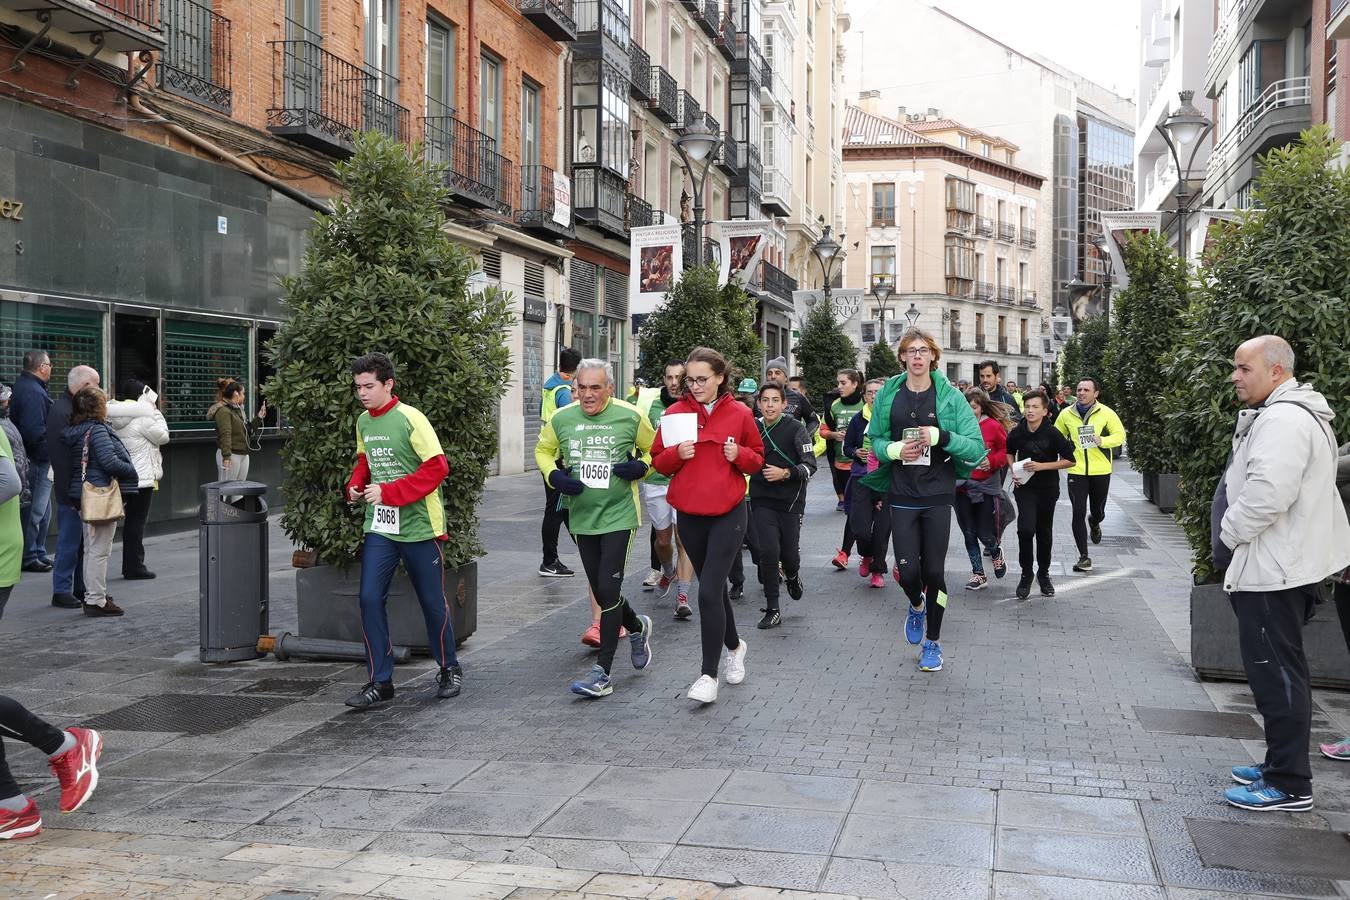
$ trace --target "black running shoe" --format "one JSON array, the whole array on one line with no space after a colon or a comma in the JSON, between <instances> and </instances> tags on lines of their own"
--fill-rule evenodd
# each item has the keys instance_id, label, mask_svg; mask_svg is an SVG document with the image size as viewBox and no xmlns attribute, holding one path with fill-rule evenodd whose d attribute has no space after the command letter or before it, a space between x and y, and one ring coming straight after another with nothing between
<instances>
[{"instance_id":1,"label":"black running shoe","mask_svg":"<svg viewBox=\"0 0 1350 900\"><path fill-rule=\"evenodd\" d=\"M775 627L781 624L781 617L779 609L764 609L764 615L757 625L758 629L767 629Z\"/></svg>"},{"instance_id":2,"label":"black running shoe","mask_svg":"<svg viewBox=\"0 0 1350 900\"><path fill-rule=\"evenodd\" d=\"M1100 523L1093 522L1089 522L1089 527L1090 539L1093 544L1100 544L1102 539L1102 533Z\"/></svg>"},{"instance_id":3,"label":"black running shoe","mask_svg":"<svg viewBox=\"0 0 1350 900\"><path fill-rule=\"evenodd\" d=\"M384 682L380 683L370 682L359 692L348 698L345 702L348 707L363 709L391 700L394 696L394 688L392 682Z\"/></svg>"},{"instance_id":4,"label":"black running shoe","mask_svg":"<svg viewBox=\"0 0 1350 900\"><path fill-rule=\"evenodd\" d=\"M803 587L799 575L786 578L786 588L789 595L794 601L802 599L803 593Z\"/></svg>"},{"instance_id":5,"label":"black running shoe","mask_svg":"<svg viewBox=\"0 0 1350 900\"><path fill-rule=\"evenodd\" d=\"M559 561L556 561L544 563L539 567L538 574L543 577L555 577L559 578L568 577L573 577L575 573Z\"/></svg>"},{"instance_id":6,"label":"black running shoe","mask_svg":"<svg viewBox=\"0 0 1350 900\"><path fill-rule=\"evenodd\" d=\"M456 665L451 667L440 669L437 678L437 689L436 693L437 699L449 699L459 695L462 688L463 674L460 666Z\"/></svg>"},{"instance_id":7,"label":"black running shoe","mask_svg":"<svg viewBox=\"0 0 1350 900\"><path fill-rule=\"evenodd\" d=\"M1055 596L1055 589L1047 572L1041 572L1037 574L1037 579L1042 595L1047 596Z\"/></svg>"},{"instance_id":8,"label":"black running shoe","mask_svg":"<svg viewBox=\"0 0 1350 900\"><path fill-rule=\"evenodd\" d=\"M1072 567L1073 572L1084 573L1091 572L1093 568L1092 560L1086 556L1082 556Z\"/></svg>"},{"instance_id":9,"label":"black running shoe","mask_svg":"<svg viewBox=\"0 0 1350 900\"><path fill-rule=\"evenodd\" d=\"M729 593L729 598L732 600L741 600L744 596L744 588L743 584L736 584L731 586Z\"/></svg>"},{"instance_id":10,"label":"black running shoe","mask_svg":"<svg viewBox=\"0 0 1350 900\"><path fill-rule=\"evenodd\" d=\"M1033 577L1030 573L1024 573L1020 579L1016 589L1016 596L1018 600L1024 601L1029 598Z\"/></svg>"}]
</instances>

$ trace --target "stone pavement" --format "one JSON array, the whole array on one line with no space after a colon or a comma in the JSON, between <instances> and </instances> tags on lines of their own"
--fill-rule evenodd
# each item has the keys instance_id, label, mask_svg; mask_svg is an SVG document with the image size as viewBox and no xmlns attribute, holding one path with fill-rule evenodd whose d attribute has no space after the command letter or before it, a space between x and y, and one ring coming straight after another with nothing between
<instances>
[{"instance_id":1,"label":"stone pavement","mask_svg":"<svg viewBox=\"0 0 1350 900\"><path fill-rule=\"evenodd\" d=\"M0 847L0 894L109 896L142 893L317 896L760 896L739 886L877 897L1350 897L1350 845L1336 843L1316 877L1296 875L1285 857L1205 867L1191 834L1211 822L1283 826L1310 845L1350 828L1350 767L1315 759L1316 813L1260 815L1232 809L1219 800L1230 765L1260 756L1260 742L1147 729L1136 708L1235 713L1251 728L1246 685L1201 684L1188 667L1188 552L1174 523L1143 502L1136 475L1117 475L1093 575L1073 576L1057 563L1058 597L1019 603L1011 596L1017 570L979 594L963 591L968 565L956 532L947 564L952 597L944 627L945 671L922 674L901 633L903 599L892 582L881 592L829 567L842 522L826 479L814 484L803 535L805 599L786 603L783 627L759 633L757 588L736 609L749 649L746 680L703 709L683 698L698 669L698 625L673 621L672 604L640 590L645 547L630 562L629 597L656 621L653 667L634 674L620 650L614 695L596 702L573 697L565 688L591 664L577 637L589 620L582 579L538 578L538 481L527 476L494 479L481 505L487 555L480 563L480 630L461 647L466 693L442 704L427 697L432 669L424 659L399 669L397 701L372 713L349 713L340 700L366 680L360 664L262 661L213 667L197 663L196 534L156 537L146 553L157 581L112 585L126 618L97 621L50 608L48 579L25 579L0 622L0 681L6 691L58 723L72 724L150 697L259 704L242 724L199 736L177 731L108 730L100 789L84 810L59 817L42 758L9 742L14 771L51 813L43 840ZM272 557L273 632L295 629L291 547L274 527ZM1350 705L1345 694L1319 692L1314 741L1350 733ZM1072 562L1065 500L1055 535L1061 558Z\"/></svg>"}]
</instances>

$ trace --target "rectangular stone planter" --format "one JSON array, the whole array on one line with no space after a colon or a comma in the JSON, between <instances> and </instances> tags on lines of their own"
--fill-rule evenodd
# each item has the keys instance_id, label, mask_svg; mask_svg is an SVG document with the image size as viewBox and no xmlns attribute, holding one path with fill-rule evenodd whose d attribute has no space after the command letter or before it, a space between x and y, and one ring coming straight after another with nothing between
<instances>
[{"instance_id":1,"label":"rectangular stone planter","mask_svg":"<svg viewBox=\"0 0 1350 900\"><path fill-rule=\"evenodd\" d=\"M1145 471L1141 471L1142 491L1146 500L1151 503L1155 502L1157 490L1156 481L1157 477L1155 473Z\"/></svg>"},{"instance_id":2,"label":"rectangular stone planter","mask_svg":"<svg viewBox=\"0 0 1350 900\"><path fill-rule=\"evenodd\" d=\"M1221 584L1193 585L1191 593L1191 640L1192 666L1202 679L1245 681L1246 677L1239 648L1237 621L1230 602ZM1347 650L1334 604L1318 605L1314 619L1306 625L1303 634L1305 651L1309 662L1312 684L1317 687L1350 689L1350 654Z\"/></svg>"},{"instance_id":3,"label":"rectangular stone planter","mask_svg":"<svg viewBox=\"0 0 1350 900\"><path fill-rule=\"evenodd\" d=\"M1153 501L1160 511L1169 514L1175 512L1179 493L1179 476L1174 473L1158 473L1153 475L1154 483L1154 494Z\"/></svg>"},{"instance_id":4,"label":"rectangular stone planter","mask_svg":"<svg viewBox=\"0 0 1350 900\"><path fill-rule=\"evenodd\" d=\"M344 572L336 567L321 565L296 571L298 625L300 635L306 637L363 642L359 605L360 567L355 563ZM408 578L400 567L393 578L387 603L391 640L394 645L408 646L416 653L427 655L430 651L425 623L419 602ZM451 609L451 621L457 646L474 633L477 625L477 562L471 562L462 567L445 571L445 592Z\"/></svg>"}]
</instances>

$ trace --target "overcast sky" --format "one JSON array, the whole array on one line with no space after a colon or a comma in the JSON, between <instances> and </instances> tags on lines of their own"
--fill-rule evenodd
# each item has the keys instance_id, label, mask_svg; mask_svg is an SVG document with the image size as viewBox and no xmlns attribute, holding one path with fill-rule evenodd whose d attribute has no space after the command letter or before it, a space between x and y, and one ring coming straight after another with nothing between
<instances>
[{"instance_id":1,"label":"overcast sky","mask_svg":"<svg viewBox=\"0 0 1350 900\"><path fill-rule=\"evenodd\" d=\"M1134 97L1139 66L1139 0L925 0L1022 52L1040 54L1124 96ZM891 0L846 0L846 10L852 17L852 31L867 30L868 13L885 5Z\"/></svg>"}]
</instances>

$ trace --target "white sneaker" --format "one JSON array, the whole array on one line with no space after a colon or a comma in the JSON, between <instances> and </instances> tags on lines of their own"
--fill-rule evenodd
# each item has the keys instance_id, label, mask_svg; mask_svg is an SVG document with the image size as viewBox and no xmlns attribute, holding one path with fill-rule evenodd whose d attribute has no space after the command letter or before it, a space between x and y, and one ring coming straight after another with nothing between
<instances>
[{"instance_id":1,"label":"white sneaker","mask_svg":"<svg viewBox=\"0 0 1350 900\"><path fill-rule=\"evenodd\" d=\"M725 678L728 684L735 685L743 682L746 675L744 662L747 650L747 643L741 639L735 651L726 651L724 664Z\"/></svg>"},{"instance_id":2,"label":"white sneaker","mask_svg":"<svg viewBox=\"0 0 1350 900\"><path fill-rule=\"evenodd\" d=\"M699 679L692 685L687 695L689 699L702 703L711 703L716 701L718 692L718 684L717 679L706 675L701 675Z\"/></svg>"},{"instance_id":3,"label":"white sneaker","mask_svg":"<svg viewBox=\"0 0 1350 900\"><path fill-rule=\"evenodd\" d=\"M646 577L642 581L643 588L649 590L654 588L658 583L661 577L661 572L656 569L651 569Z\"/></svg>"}]
</instances>

